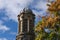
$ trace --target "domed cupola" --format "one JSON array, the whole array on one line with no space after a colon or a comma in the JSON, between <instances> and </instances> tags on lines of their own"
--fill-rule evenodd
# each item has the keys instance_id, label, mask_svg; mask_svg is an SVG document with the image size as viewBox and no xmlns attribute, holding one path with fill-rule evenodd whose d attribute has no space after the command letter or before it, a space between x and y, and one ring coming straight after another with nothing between
<instances>
[{"instance_id":1,"label":"domed cupola","mask_svg":"<svg viewBox=\"0 0 60 40\"><path fill-rule=\"evenodd\" d=\"M26 13L32 13L32 10L29 8L27 7L23 9L23 12Z\"/></svg>"}]
</instances>

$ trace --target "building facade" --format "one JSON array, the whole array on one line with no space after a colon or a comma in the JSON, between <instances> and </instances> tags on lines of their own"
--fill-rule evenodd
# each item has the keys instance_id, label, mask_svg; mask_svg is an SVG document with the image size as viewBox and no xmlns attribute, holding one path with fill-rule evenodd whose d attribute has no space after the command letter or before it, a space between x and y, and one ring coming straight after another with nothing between
<instances>
[{"instance_id":1,"label":"building facade","mask_svg":"<svg viewBox=\"0 0 60 40\"><path fill-rule=\"evenodd\" d=\"M18 33L16 37L16 40L34 40L35 38L34 28L35 16L32 11L32 10L28 8L24 8L22 12L18 15Z\"/></svg>"}]
</instances>

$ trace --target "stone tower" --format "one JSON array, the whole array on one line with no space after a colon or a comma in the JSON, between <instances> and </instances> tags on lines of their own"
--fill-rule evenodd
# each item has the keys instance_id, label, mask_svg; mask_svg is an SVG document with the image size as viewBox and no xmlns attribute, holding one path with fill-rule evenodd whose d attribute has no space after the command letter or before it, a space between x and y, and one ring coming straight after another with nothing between
<instances>
[{"instance_id":1,"label":"stone tower","mask_svg":"<svg viewBox=\"0 0 60 40\"><path fill-rule=\"evenodd\" d=\"M24 8L22 12L18 15L18 23L19 21L18 25L19 23L18 30L18 35L16 36L16 40L34 40L35 38L34 28L35 16L32 11L32 10L28 8Z\"/></svg>"}]
</instances>

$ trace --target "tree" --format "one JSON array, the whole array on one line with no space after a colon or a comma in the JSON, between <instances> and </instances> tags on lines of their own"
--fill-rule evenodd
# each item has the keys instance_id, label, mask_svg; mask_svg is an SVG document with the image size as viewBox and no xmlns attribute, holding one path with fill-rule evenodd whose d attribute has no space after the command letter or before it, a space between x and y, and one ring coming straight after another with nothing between
<instances>
[{"instance_id":1,"label":"tree","mask_svg":"<svg viewBox=\"0 0 60 40\"><path fill-rule=\"evenodd\" d=\"M59 4L60 0L57 0L53 2L52 1L51 5L47 5L49 6L47 10L48 10L49 14L49 16L42 16L42 21L39 21L37 25L36 26L35 30L37 37L36 35L36 40L60 40L60 2Z\"/></svg>"}]
</instances>

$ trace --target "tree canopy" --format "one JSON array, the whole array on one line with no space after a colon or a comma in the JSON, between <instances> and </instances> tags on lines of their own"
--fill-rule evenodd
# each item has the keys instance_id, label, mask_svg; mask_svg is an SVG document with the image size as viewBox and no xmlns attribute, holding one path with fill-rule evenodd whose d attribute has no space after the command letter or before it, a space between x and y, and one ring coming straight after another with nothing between
<instances>
[{"instance_id":1,"label":"tree canopy","mask_svg":"<svg viewBox=\"0 0 60 40\"><path fill-rule=\"evenodd\" d=\"M50 16L42 16L42 20L37 23L39 24L37 24L35 29L36 35L37 35L35 40L60 40L60 0L57 0L53 2L49 5L47 6L49 6L47 10L49 12L48 15Z\"/></svg>"}]
</instances>

